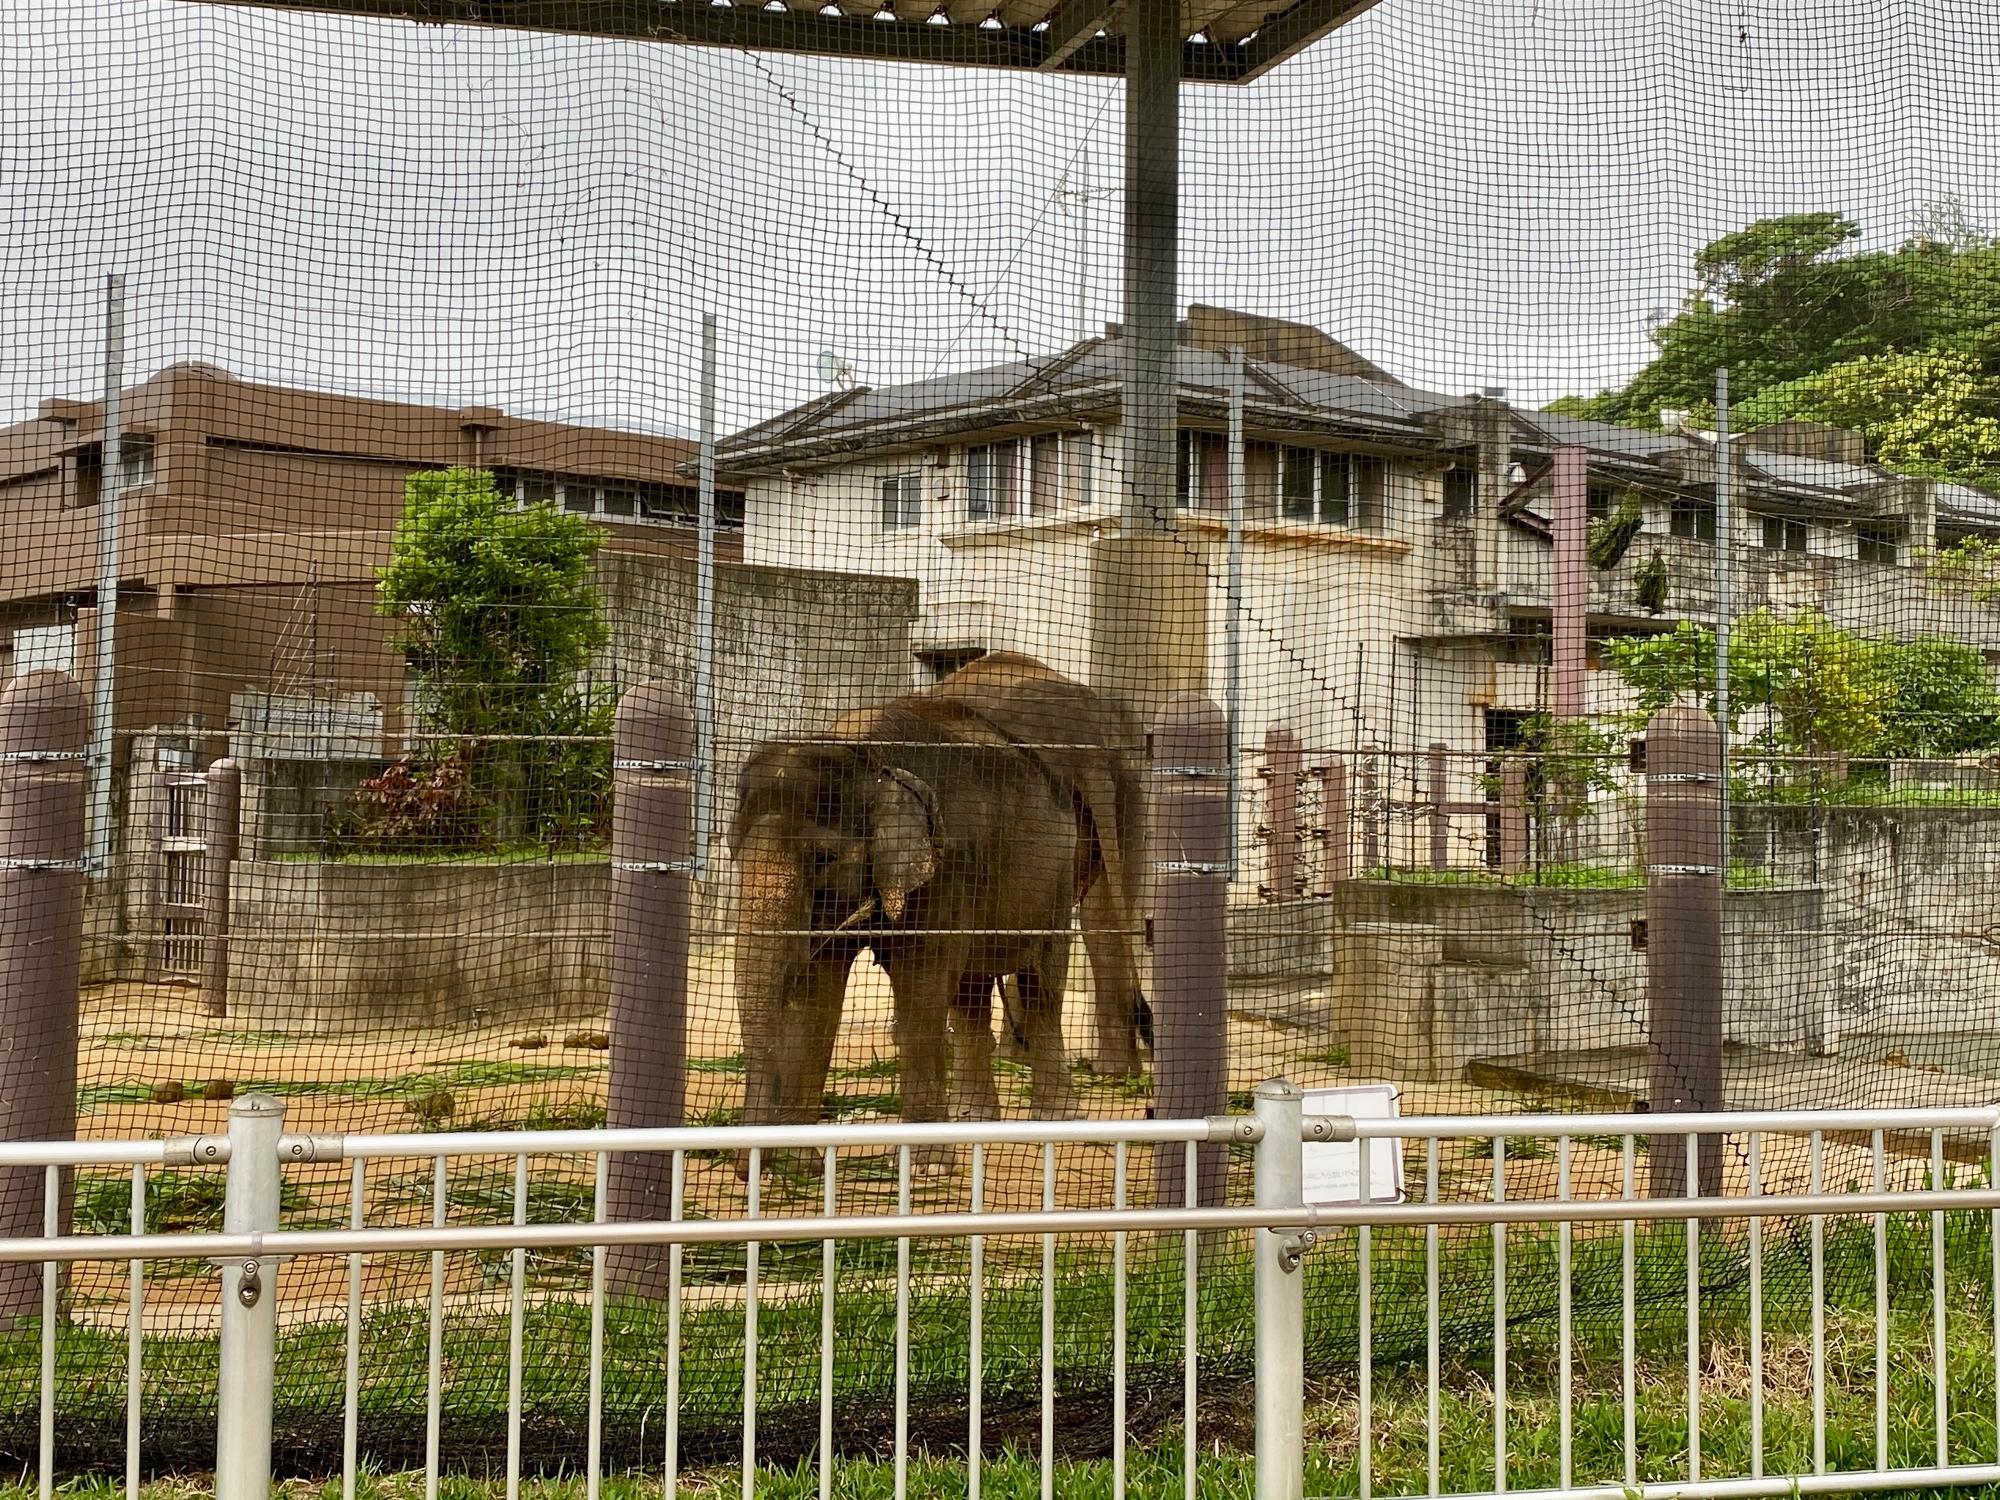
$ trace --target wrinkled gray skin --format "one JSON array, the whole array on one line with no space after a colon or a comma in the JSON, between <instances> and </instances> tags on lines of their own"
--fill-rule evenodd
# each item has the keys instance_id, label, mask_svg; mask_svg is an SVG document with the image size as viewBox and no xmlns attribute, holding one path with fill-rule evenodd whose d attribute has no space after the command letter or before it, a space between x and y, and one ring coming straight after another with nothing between
<instances>
[{"instance_id":1,"label":"wrinkled gray skin","mask_svg":"<svg viewBox=\"0 0 2000 1500\"><path fill-rule=\"evenodd\" d=\"M1142 738L1136 720L1116 702L1025 655L997 651L975 660L930 689L930 696L965 706L1034 758L1071 797L1081 846L1078 882L1084 942L1091 966L1094 997L1094 1052L1088 1062L1095 1073L1121 1075L1140 1071L1139 1032L1150 1043L1150 1014L1140 983L1140 928L1145 910L1147 796ZM1025 1037L1025 1027L1009 996L1009 1031Z\"/></svg>"},{"instance_id":2,"label":"wrinkled gray skin","mask_svg":"<svg viewBox=\"0 0 2000 1500\"><path fill-rule=\"evenodd\" d=\"M958 1111L978 1117L996 1115L989 996L1000 975L1019 976L1036 1114L1062 1116L1076 1107L1060 1043L1060 1009L1081 860L1073 798L1040 764L963 706L916 694L846 716L822 736L762 746L743 768L729 840L738 873L737 1000L745 1047L745 1123L817 1122L850 966L863 949L871 950L892 984L904 1119L931 1122L949 1117L955 1069ZM948 1167L955 1153L946 1147L917 1157L925 1167Z\"/></svg>"}]
</instances>

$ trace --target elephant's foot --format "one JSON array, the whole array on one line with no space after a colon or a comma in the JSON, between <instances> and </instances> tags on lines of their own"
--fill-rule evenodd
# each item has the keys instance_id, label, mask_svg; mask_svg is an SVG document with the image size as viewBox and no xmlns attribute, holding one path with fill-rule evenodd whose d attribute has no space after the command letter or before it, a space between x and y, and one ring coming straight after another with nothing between
<instances>
[{"instance_id":1,"label":"elephant's foot","mask_svg":"<svg viewBox=\"0 0 2000 1500\"><path fill-rule=\"evenodd\" d=\"M1037 1091L1031 1099L1031 1112L1036 1119L1047 1120L1073 1120L1082 1118L1083 1114L1078 1098L1071 1087L1045 1092Z\"/></svg>"},{"instance_id":2,"label":"elephant's foot","mask_svg":"<svg viewBox=\"0 0 2000 1500\"><path fill-rule=\"evenodd\" d=\"M914 1177L937 1178L953 1174L959 1166L959 1147L949 1144L930 1144L912 1147L910 1152L911 1172Z\"/></svg>"},{"instance_id":3,"label":"elephant's foot","mask_svg":"<svg viewBox=\"0 0 2000 1500\"><path fill-rule=\"evenodd\" d=\"M956 1119L968 1121L994 1120L999 1117L1000 1109L997 1088L990 1068L980 1069L977 1075L962 1082L955 1092L953 1115Z\"/></svg>"},{"instance_id":4,"label":"elephant's foot","mask_svg":"<svg viewBox=\"0 0 2000 1500\"><path fill-rule=\"evenodd\" d=\"M1086 1059L1085 1066L1095 1075L1109 1077L1126 1077L1140 1074L1143 1070L1141 1058L1138 1050L1127 1036L1122 1046L1100 1044L1094 1055Z\"/></svg>"}]
</instances>

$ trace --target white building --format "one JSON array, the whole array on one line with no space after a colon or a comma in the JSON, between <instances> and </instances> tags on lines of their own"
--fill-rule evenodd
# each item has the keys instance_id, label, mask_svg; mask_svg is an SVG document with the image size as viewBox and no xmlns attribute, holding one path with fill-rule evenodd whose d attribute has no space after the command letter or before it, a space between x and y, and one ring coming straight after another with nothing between
<instances>
[{"instance_id":1,"label":"white building","mask_svg":"<svg viewBox=\"0 0 2000 1500\"><path fill-rule=\"evenodd\" d=\"M1482 753L1514 744L1528 716L1546 710L1552 561L1548 472L1558 443L1587 448L1593 516L1638 503L1644 528L1618 566L1590 574L1590 638L1713 617L1716 461L1704 434L1631 430L1510 408L1497 394L1453 398L1413 390L1313 328L1196 306L1183 324L1179 364L1182 464L1176 537L1202 560L1209 584L1210 693L1223 696L1227 602L1227 403L1231 347L1246 351L1246 455L1241 742L1254 750L1271 724L1288 724L1313 755L1389 748L1388 777L1418 800L1419 754L1434 742L1465 753L1454 795L1475 795ZM921 586L913 675L942 672L989 649L1021 650L1079 676L1089 675L1089 540L1120 525L1119 345L1116 328L1053 356L888 389L845 389L735 435L720 446L721 468L746 488L745 561L908 577ZM1916 560L1960 534L2000 532L2000 500L1966 487L1903 478L1865 464L1854 435L1788 423L1745 436L1736 446L1736 610L1823 608L1837 623L1879 634L1949 633L2000 650L2000 613L1931 590ZM1666 604L1657 614L1638 603L1633 572L1657 553L1669 572ZM1616 679L1591 673L1590 708L1622 707Z\"/></svg>"}]
</instances>

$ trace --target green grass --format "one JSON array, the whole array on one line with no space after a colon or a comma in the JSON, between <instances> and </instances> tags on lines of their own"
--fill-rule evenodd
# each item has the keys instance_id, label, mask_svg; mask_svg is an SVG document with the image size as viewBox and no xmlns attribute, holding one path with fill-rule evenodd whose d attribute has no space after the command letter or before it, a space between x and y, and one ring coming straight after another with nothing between
<instances>
[{"instance_id":1,"label":"green grass","mask_svg":"<svg viewBox=\"0 0 2000 1500\"><path fill-rule=\"evenodd\" d=\"M1422 1231L1376 1230L1373 1253L1376 1476L1383 1493L1422 1489L1426 1280ZM1492 1247L1488 1233L1447 1231L1442 1249L1443 1444L1447 1487L1491 1487ZM1177 1420L1183 1307L1180 1238L1134 1241L1127 1311L1137 1494L1178 1494ZM818 1399L820 1245L764 1246L759 1346L763 1448L782 1467L811 1447ZM1313 1494L1353 1493L1357 1262L1353 1235L1333 1233L1305 1259ZM1516 1488L1555 1483L1556 1236L1522 1228L1508 1236L1508 1370ZM1635 1234L1642 1478L1673 1479L1685 1454L1686 1239L1676 1225ZM1064 1493L1097 1494L1108 1471L1088 1460L1106 1421L1113 1302L1104 1248L1068 1245L1058 1254L1054 1353L1064 1412ZM1612 1482L1622 1473L1621 1242L1617 1233L1579 1235L1573 1245L1575 1422L1578 1476ZM1833 1220L1825 1240L1830 1459L1837 1468L1873 1463L1874 1245L1867 1221ZM1207 1432L1223 1446L1207 1477L1224 1494L1247 1477L1245 1408L1255 1371L1245 1241L1222 1238L1203 1267L1197 1304ZM867 1442L887 1432L896 1367L893 1244L855 1244L840 1249L834 1374L843 1424ZM1950 1215L1947 1238L1951 1452L1963 1460L1995 1451L1990 1215ZM994 1441L1031 1441L1041 1382L1039 1241L990 1241L983 1382ZM1747 1265L1741 1237L1711 1226L1703 1234L1704 1445L1709 1473L1742 1472L1747 1460ZM916 1244L909 1382L913 1429L948 1445L967 1387L970 1318L962 1245ZM1764 1270L1770 1470L1796 1473L1810 1463L1810 1411L1803 1363L1810 1334L1810 1278L1803 1227L1771 1228ZM1913 1215L1887 1221L1893 1463L1930 1461L1929 1219ZM658 1306L621 1300L606 1311L605 1415L613 1467L656 1453L667 1320ZM741 1427L742 1307L693 1301L683 1317L682 1429L690 1445L721 1466ZM422 1426L427 1320L409 1307L378 1307L363 1326L362 1433L400 1468ZM581 1304L532 1306L526 1320L528 1420L549 1455L580 1455L590 1314ZM488 1314L451 1316L444 1339L446 1441L460 1463L491 1464L505 1407L505 1320ZM307 1474L338 1448L345 1331L327 1323L283 1332L277 1385L280 1427ZM122 1429L123 1333L70 1326L60 1340L59 1412L72 1453L99 1432L112 1470ZM198 1433L212 1418L213 1341L150 1340L147 1403ZM32 1321L0 1334L0 1435L32 1431L38 1341ZM689 1247L685 1278L697 1288L741 1281L742 1247ZM1035 1460L1002 1457L991 1479L994 1492L1033 1491ZM533 1216L587 1213L587 1186L546 1188ZM963 1464L926 1461L919 1493L963 1492ZM846 1466L842 1493L873 1495L887 1470L861 1462ZM567 1282L582 1269L536 1261L537 1284ZM796 1476L775 1471L765 1494L790 1494ZM511 1192L494 1192L486 1216L511 1214ZM718 1467L710 1482L726 1496L733 1481ZM504 1284L504 1256L485 1268Z\"/></svg>"},{"instance_id":2,"label":"green grass","mask_svg":"<svg viewBox=\"0 0 2000 1500\"><path fill-rule=\"evenodd\" d=\"M538 844L496 849L448 852L356 853L331 853L323 851L296 851L279 853L271 857L278 862L304 864L336 864L350 866L475 865L602 862L608 858L608 850L553 849Z\"/></svg>"}]
</instances>

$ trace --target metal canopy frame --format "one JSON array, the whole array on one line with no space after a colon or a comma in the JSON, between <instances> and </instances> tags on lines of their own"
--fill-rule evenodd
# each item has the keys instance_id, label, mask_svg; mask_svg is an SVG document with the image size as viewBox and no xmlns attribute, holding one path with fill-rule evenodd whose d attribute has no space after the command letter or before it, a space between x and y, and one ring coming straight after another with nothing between
<instances>
[{"instance_id":1,"label":"metal canopy frame","mask_svg":"<svg viewBox=\"0 0 2000 1500\"><path fill-rule=\"evenodd\" d=\"M1125 36L1105 29L1121 7L1130 12L1130 0L1064 0L1036 25L974 24L897 18L889 0L879 16L793 12L776 0L717 3L713 0L197 0L201 3L239 5L292 13L320 13L428 24L474 25L561 34L957 66L1112 76L1128 73ZM1196 36L1182 38L1179 81L1218 84L1247 84L1378 2L1367 0L1273 0L1271 14L1258 30L1241 40L1222 42Z\"/></svg>"}]
</instances>

